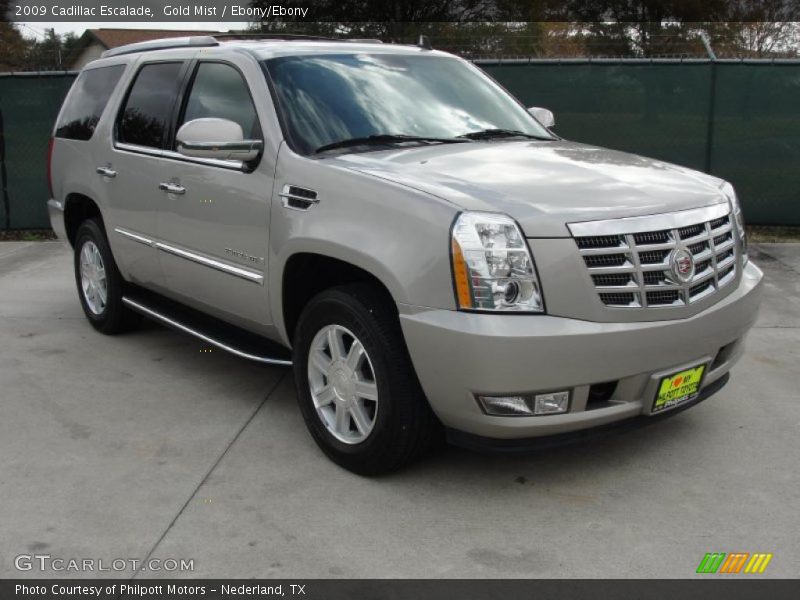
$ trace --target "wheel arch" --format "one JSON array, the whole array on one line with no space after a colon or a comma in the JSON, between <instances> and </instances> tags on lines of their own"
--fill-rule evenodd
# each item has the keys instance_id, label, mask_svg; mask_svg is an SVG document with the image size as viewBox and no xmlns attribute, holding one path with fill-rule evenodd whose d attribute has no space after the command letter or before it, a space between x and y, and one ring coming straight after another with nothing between
<instances>
[{"instance_id":1,"label":"wheel arch","mask_svg":"<svg viewBox=\"0 0 800 600\"><path fill-rule=\"evenodd\" d=\"M398 300L396 293L392 293L392 284L388 285L369 268L338 257L311 251L299 251L290 255L284 263L280 280L280 310L281 322L286 341L291 345L297 323L304 308L315 295L329 288L350 283L369 283L375 285L395 307Z\"/></svg>"},{"instance_id":2,"label":"wheel arch","mask_svg":"<svg viewBox=\"0 0 800 600\"><path fill-rule=\"evenodd\" d=\"M93 199L86 195L78 192L74 192L67 195L64 202L64 221L66 234L70 245L74 246L75 238L78 229L81 223L88 218L97 218L102 228L105 229L103 216L98 204Z\"/></svg>"}]
</instances>

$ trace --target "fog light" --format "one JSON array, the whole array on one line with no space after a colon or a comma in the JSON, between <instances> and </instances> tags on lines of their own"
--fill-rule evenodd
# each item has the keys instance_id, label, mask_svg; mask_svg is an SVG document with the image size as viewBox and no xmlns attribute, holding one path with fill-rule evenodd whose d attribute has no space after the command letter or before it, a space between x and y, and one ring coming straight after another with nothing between
<instances>
[{"instance_id":1,"label":"fog light","mask_svg":"<svg viewBox=\"0 0 800 600\"><path fill-rule=\"evenodd\" d=\"M562 391L531 395L495 396L476 396L485 413L495 416L528 416L562 414L567 412L569 407L569 391Z\"/></svg>"},{"instance_id":2,"label":"fog light","mask_svg":"<svg viewBox=\"0 0 800 600\"><path fill-rule=\"evenodd\" d=\"M538 415L559 414L567 412L569 403L569 391L561 391L552 393L540 394L535 395L534 400L534 414Z\"/></svg>"},{"instance_id":3,"label":"fog light","mask_svg":"<svg viewBox=\"0 0 800 600\"><path fill-rule=\"evenodd\" d=\"M533 414L528 404L528 398L521 396L477 396L485 412L490 415L501 416L532 416Z\"/></svg>"}]
</instances>

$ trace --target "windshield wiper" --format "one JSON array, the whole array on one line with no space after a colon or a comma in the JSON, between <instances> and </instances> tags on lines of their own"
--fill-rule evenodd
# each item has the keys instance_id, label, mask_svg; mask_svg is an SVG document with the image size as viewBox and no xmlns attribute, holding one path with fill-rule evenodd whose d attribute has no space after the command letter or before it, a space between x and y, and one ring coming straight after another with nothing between
<instances>
[{"instance_id":1,"label":"windshield wiper","mask_svg":"<svg viewBox=\"0 0 800 600\"><path fill-rule=\"evenodd\" d=\"M495 128L491 128L464 134L456 137L474 140L485 140L497 138L518 137L523 137L527 139L532 139L548 141L552 141L554 138L542 136L538 136L515 130Z\"/></svg>"},{"instance_id":2,"label":"windshield wiper","mask_svg":"<svg viewBox=\"0 0 800 600\"><path fill-rule=\"evenodd\" d=\"M314 153L320 153L330 150L360 146L384 145L391 144L409 142L453 143L459 143L469 141L468 139L458 138L444 138L424 136L418 136L398 134L378 134L364 137L360 137L343 140L324 145L316 149Z\"/></svg>"}]
</instances>

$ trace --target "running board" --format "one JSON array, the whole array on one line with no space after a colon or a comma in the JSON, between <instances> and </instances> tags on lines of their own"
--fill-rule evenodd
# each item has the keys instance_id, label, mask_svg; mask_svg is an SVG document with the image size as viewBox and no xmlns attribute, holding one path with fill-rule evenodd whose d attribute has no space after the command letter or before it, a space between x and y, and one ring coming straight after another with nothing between
<instances>
[{"instance_id":1,"label":"running board","mask_svg":"<svg viewBox=\"0 0 800 600\"><path fill-rule=\"evenodd\" d=\"M148 291L137 289L130 289L122 299L123 303L131 309L176 330L189 334L207 343L239 357L264 364L282 366L291 366L290 350L266 338L232 325Z\"/></svg>"}]
</instances>

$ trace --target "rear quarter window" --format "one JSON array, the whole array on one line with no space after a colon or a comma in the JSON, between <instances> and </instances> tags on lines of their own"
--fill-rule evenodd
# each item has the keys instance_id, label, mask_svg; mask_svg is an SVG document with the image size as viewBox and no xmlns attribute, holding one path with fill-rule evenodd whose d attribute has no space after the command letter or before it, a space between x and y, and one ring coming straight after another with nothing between
<instances>
[{"instance_id":1,"label":"rear quarter window","mask_svg":"<svg viewBox=\"0 0 800 600\"><path fill-rule=\"evenodd\" d=\"M125 69L125 65L116 65L83 71L75 81L65 101L61 115L56 126L55 137L87 141L91 138L112 93Z\"/></svg>"}]
</instances>

